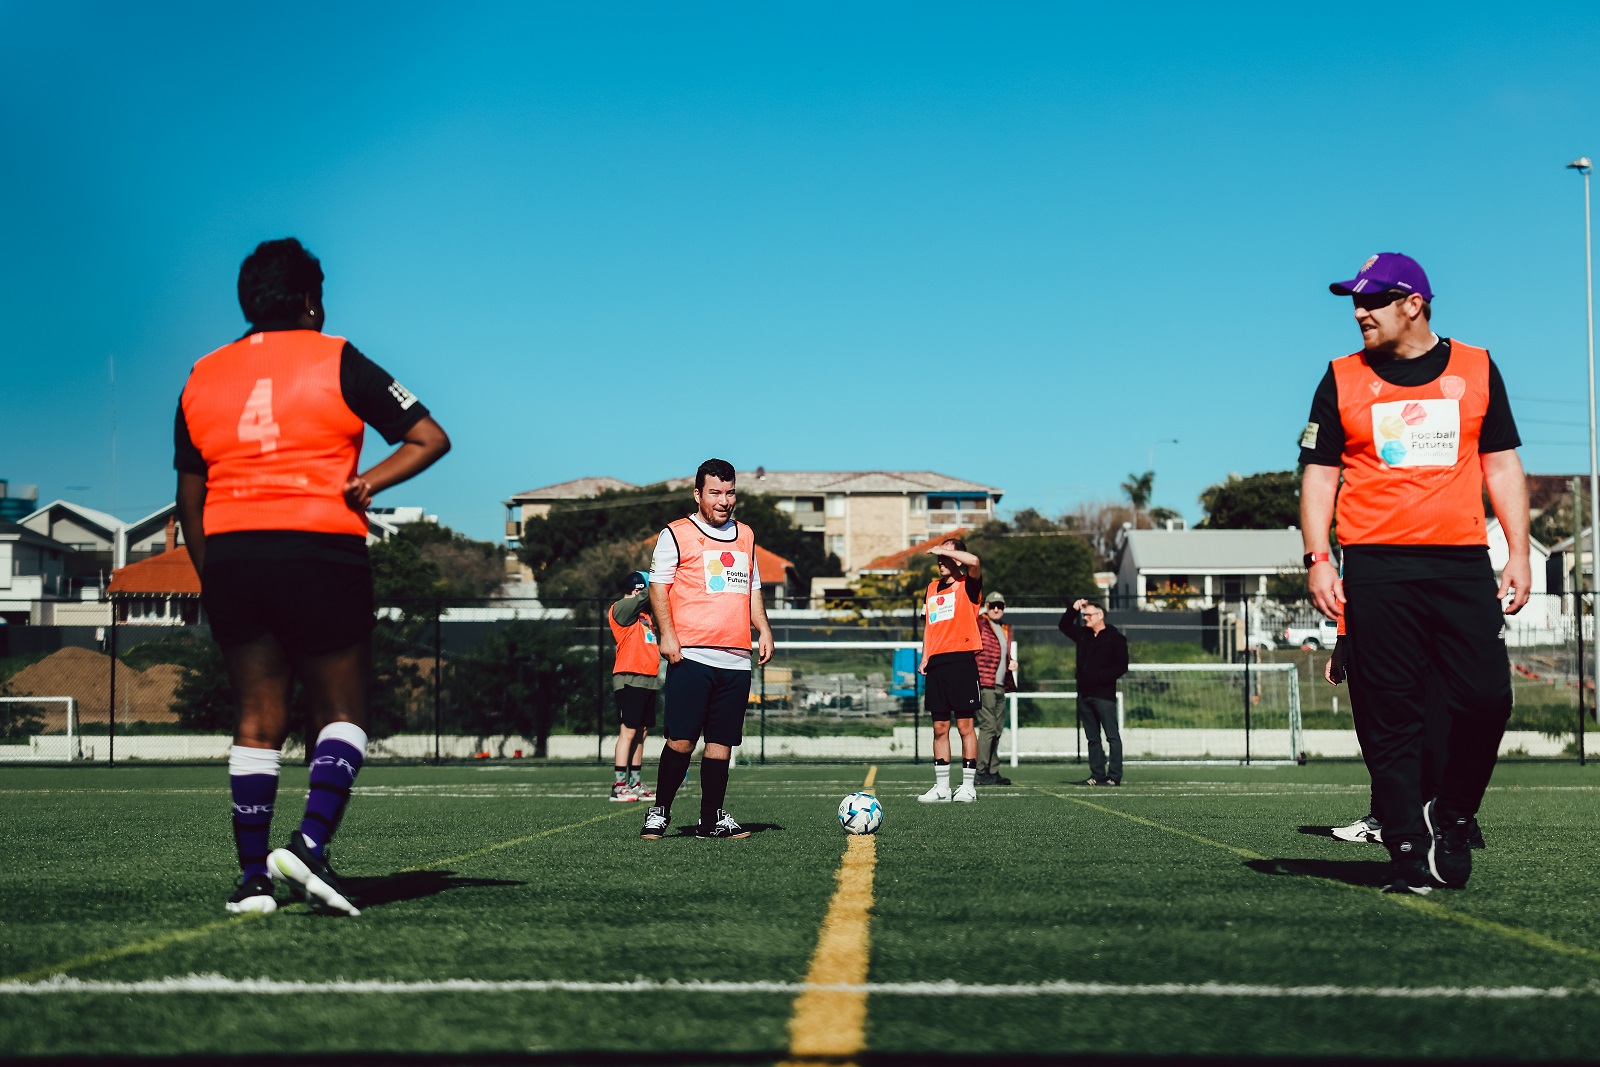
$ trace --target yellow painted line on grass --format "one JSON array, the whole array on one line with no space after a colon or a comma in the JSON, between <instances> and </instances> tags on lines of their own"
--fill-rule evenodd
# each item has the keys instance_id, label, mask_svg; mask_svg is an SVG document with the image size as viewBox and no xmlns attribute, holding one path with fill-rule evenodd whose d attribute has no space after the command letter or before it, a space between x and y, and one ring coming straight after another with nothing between
<instances>
[{"instance_id":1,"label":"yellow painted line on grass","mask_svg":"<svg viewBox=\"0 0 1600 1067\"><path fill-rule=\"evenodd\" d=\"M1432 900L1411 894L1377 894L1384 899L1431 918L1456 923L1478 931L1493 934L1536 949L1593 962L1600 962L1600 951L1567 943L1538 932L1463 913ZM1275 862L1264 855L1139 816L1069 795L1040 789L1051 796L1172 834L1252 860ZM1315 875L1305 875L1330 884L1360 892L1378 892L1369 888Z\"/></svg>"},{"instance_id":2,"label":"yellow painted line on grass","mask_svg":"<svg viewBox=\"0 0 1600 1067\"><path fill-rule=\"evenodd\" d=\"M158 952L175 945L205 937L213 933L266 917L259 913L248 913L86 954L68 960L0 978L0 982L32 982L85 967L130 957ZM617 817L628 812L622 810L493 845L473 852L406 869L397 873L413 873L437 868Z\"/></svg>"},{"instance_id":3,"label":"yellow painted line on grass","mask_svg":"<svg viewBox=\"0 0 1600 1067\"><path fill-rule=\"evenodd\" d=\"M868 972L870 953L869 925L873 898L873 878L876 861L875 836L850 836L836 876L836 889L824 918L805 982L807 988L796 998L789 1026L790 1040L789 1058L780 1067L819 1067L823 1062L835 1067L852 1067L840 1061L864 1051ZM878 771L875 765L868 772L863 788L870 788Z\"/></svg>"},{"instance_id":4,"label":"yellow painted line on grass","mask_svg":"<svg viewBox=\"0 0 1600 1067\"><path fill-rule=\"evenodd\" d=\"M874 784L878 769L876 765L870 766L864 781L863 790L871 790Z\"/></svg>"}]
</instances>

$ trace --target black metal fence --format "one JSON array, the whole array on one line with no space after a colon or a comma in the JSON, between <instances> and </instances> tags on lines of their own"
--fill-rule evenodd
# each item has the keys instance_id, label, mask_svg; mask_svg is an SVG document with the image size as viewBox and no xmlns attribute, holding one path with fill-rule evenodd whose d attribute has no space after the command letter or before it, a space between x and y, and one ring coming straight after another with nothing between
<instances>
[{"instance_id":1,"label":"black metal fence","mask_svg":"<svg viewBox=\"0 0 1600 1067\"><path fill-rule=\"evenodd\" d=\"M611 693L612 639L602 601L429 600L382 605L373 637L372 757L415 762L490 760L610 761L616 728ZM1333 629L1305 600L1259 597L1228 602L1188 593L1164 593L1110 609L1107 619L1129 637L1136 667L1122 683L1125 749L1129 759L1313 759L1357 757L1347 694L1322 678ZM221 657L204 625L165 625L184 615L129 598L111 602L105 627L0 627L0 761L79 761L103 765L226 758L235 708ZM919 760L931 757L931 729L918 698L919 599L859 599L768 609L777 646L771 662L753 672L745 741L737 757L746 760ZM1537 596L1506 628L1516 702L1503 751L1509 757L1582 760L1593 714L1593 601L1568 595ZM1014 597L1006 610L1019 663L1016 691L1006 705L1002 759L1075 759L1084 751L1073 696L1074 647L1056 628L1065 606L1058 599ZM297 731L288 750L304 751L304 701L295 694Z\"/></svg>"}]
</instances>

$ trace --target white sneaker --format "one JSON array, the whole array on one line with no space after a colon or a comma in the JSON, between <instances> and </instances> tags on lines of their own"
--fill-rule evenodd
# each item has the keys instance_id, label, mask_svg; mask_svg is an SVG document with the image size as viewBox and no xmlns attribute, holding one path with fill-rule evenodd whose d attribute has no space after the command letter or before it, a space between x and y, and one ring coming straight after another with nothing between
<instances>
[{"instance_id":1,"label":"white sneaker","mask_svg":"<svg viewBox=\"0 0 1600 1067\"><path fill-rule=\"evenodd\" d=\"M959 803L973 803L978 799L976 787L970 784L964 784L954 791L953 801Z\"/></svg>"},{"instance_id":2,"label":"white sneaker","mask_svg":"<svg viewBox=\"0 0 1600 1067\"><path fill-rule=\"evenodd\" d=\"M952 801L952 795L948 788L942 788L936 785L932 789L918 796L918 801L924 803L948 803Z\"/></svg>"},{"instance_id":3,"label":"white sneaker","mask_svg":"<svg viewBox=\"0 0 1600 1067\"><path fill-rule=\"evenodd\" d=\"M1373 815L1369 814L1349 825L1332 828L1331 832L1334 837L1343 841L1366 843L1382 843L1381 823Z\"/></svg>"}]
</instances>

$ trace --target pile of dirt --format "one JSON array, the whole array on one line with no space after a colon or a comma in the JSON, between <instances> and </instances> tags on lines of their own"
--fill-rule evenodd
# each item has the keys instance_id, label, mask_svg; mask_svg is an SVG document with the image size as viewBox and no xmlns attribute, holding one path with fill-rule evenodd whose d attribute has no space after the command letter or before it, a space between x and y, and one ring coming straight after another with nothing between
<instances>
[{"instance_id":1,"label":"pile of dirt","mask_svg":"<svg viewBox=\"0 0 1600 1067\"><path fill-rule=\"evenodd\" d=\"M90 649L67 646L14 674L8 682L6 696L75 697L81 723L105 723L111 697L110 656ZM177 717L171 706L182 677L182 668L171 664L156 664L140 672L119 661L116 673L117 722L177 722ZM65 710L50 709L45 716L45 730L65 730Z\"/></svg>"}]
</instances>

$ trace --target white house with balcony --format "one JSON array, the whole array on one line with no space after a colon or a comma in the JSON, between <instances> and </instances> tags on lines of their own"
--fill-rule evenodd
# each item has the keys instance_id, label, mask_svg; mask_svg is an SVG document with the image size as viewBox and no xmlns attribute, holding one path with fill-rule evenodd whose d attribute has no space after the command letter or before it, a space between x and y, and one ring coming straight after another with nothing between
<instances>
[{"instance_id":1,"label":"white house with balcony","mask_svg":"<svg viewBox=\"0 0 1600 1067\"><path fill-rule=\"evenodd\" d=\"M71 550L67 545L13 522L0 521L0 617L6 624L25 625L36 622L41 603L66 596L65 561Z\"/></svg>"}]
</instances>

